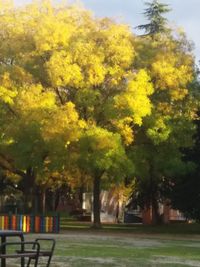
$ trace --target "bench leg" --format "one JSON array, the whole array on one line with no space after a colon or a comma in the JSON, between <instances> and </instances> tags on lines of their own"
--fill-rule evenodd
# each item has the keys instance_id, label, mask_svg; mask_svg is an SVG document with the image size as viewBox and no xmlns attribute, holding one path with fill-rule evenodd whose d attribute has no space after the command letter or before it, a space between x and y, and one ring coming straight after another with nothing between
<instances>
[{"instance_id":1,"label":"bench leg","mask_svg":"<svg viewBox=\"0 0 200 267\"><path fill-rule=\"evenodd\" d=\"M22 256L21 261L21 267L25 267L25 260ZM21 235L20 236L21 242L24 242L24 238L23 234ZM21 250L24 251L24 244L21 245Z\"/></svg>"},{"instance_id":2,"label":"bench leg","mask_svg":"<svg viewBox=\"0 0 200 267\"><path fill-rule=\"evenodd\" d=\"M34 267L37 267L38 265L38 258L37 258L33 260L35 260L35 262ZM30 258L29 258L27 263L27 267L29 267L32 259Z\"/></svg>"},{"instance_id":3,"label":"bench leg","mask_svg":"<svg viewBox=\"0 0 200 267\"><path fill-rule=\"evenodd\" d=\"M52 256L53 255L50 255L46 266L47 267L51 266L50 265L51 260Z\"/></svg>"},{"instance_id":4,"label":"bench leg","mask_svg":"<svg viewBox=\"0 0 200 267\"><path fill-rule=\"evenodd\" d=\"M27 263L27 267L29 267L30 266L31 258L29 258Z\"/></svg>"},{"instance_id":5,"label":"bench leg","mask_svg":"<svg viewBox=\"0 0 200 267\"><path fill-rule=\"evenodd\" d=\"M1 262L1 267L5 267L6 265L6 259L3 259L2 257ZM5 243L6 242L6 238L7 237L3 236L1 238L1 244ZM1 250L2 255L3 254L6 254L6 249L4 245Z\"/></svg>"},{"instance_id":6,"label":"bench leg","mask_svg":"<svg viewBox=\"0 0 200 267\"><path fill-rule=\"evenodd\" d=\"M38 265L38 256L35 260L35 262L34 267L37 267Z\"/></svg>"}]
</instances>

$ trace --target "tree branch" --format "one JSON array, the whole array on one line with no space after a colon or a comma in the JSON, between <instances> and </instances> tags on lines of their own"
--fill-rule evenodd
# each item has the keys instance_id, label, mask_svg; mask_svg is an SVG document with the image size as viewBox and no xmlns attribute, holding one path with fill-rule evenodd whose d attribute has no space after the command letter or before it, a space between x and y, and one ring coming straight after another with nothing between
<instances>
[{"instance_id":1,"label":"tree branch","mask_svg":"<svg viewBox=\"0 0 200 267\"><path fill-rule=\"evenodd\" d=\"M25 177L26 176L25 172L24 172L20 170L15 168L12 164L9 159L8 159L2 154L0 154L0 167L5 170L7 170L22 177Z\"/></svg>"}]
</instances>

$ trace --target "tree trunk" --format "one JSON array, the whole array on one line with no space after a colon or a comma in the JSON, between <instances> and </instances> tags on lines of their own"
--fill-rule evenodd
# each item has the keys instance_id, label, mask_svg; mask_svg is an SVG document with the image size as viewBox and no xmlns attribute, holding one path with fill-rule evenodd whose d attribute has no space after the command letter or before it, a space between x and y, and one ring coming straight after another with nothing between
<instances>
[{"instance_id":1,"label":"tree trunk","mask_svg":"<svg viewBox=\"0 0 200 267\"><path fill-rule=\"evenodd\" d=\"M152 210L150 206L149 205L145 205L142 211L142 223L145 225L151 225L152 223Z\"/></svg>"},{"instance_id":2,"label":"tree trunk","mask_svg":"<svg viewBox=\"0 0 200 267\"><path fill-rule=\"evenodd\" d=\"M82 185L79 189L79 197L80 207L82 210L83 206L83 196L84 190L84 186Z\"/></svg>"},{"instance_id":3,"label":"tree trunk","mask_svg":"<svg viewBox=\"0 0 200 267\"><path fill-rule=\"evenodd\" d=\"M46 208L46 190L44 189L42 189L42 198L41 202L42 206L42 214L45 214Z\"/></svg>"},{"instance_id":4,"label":"tree trunk","mask_svg":"<svg viewBox=\"0 0 200 267\"><path fill-rule=\"evenodd\" d=\"M157 194L158 192L157 183L155 179L156 175L154 168L154 162L152 161L149 162L149 166L150 184L150 204L151 208L152 224L159 224L160 222L159 205L158 206Z\"/></svg>"},{"instance_id":5,"label":"tree trunk","mask_svg":"<svg viewBox=\"0 0 200 267\"><path fill-rule=\"evenodd\" d=\"M51 197L52 203L52 211L55 212L56 210L56 205L55 192L52 192L52 199Z\"/></svg>"},{"instance_id":6,"label":"tree trunk","mask_svg":"<svg viewBox=\"0 0 200 267\"><path fill-rule=\"evenodd\" d=\"M153 198L152 201L152 224L159 224L161 223L160 219L159 208L157 199Z\"/></svg>"},{"instance_id":7,"label":"tree trunk","mask_svg":"<svg viewBox=\"0 0 200 267\"><path fill-rule=\"evenodd\" d=\"M39 205L40 207L39 202L40 198L39 191L38 193L36 188L38 187L35 187L34 190L34 200L33 204L32 211L35 215L36 214L40 211Z\"/></svg>"},{"instance_id":8,"label":"tree trunk","mask_svg":"<svg viewBox=\"0 0 200 267\"><path fill-rule=\"evenodd\" d=\"M163 214L162 223L167 224L171 223L170 222L170 202L169 200L165 200L163 204Z\"/></svg>"},{"instance_id":9,"label":"tree trunk","mask_svg":"<svg viewBox=\"0 0 200 267\"><path fill-rule=\"evenodd\" d=\"M28 168L26 171L26 174L22 181L22 191L24 195L24 211L25 213L29 213L33 211L34 201L34 197L35 179L35 174L32 168Z\"/></svg>"},{"instance_id":10,"label":"tree trunk","mask_svg":"<svg viewBox=\"0 0 200 267\"><path fill-rule=\"evenodd\" d=\"M93 222L93 227L95 228L99 228L101 227L100 214L101 205L100 200L100 180L101 180L100 176L96 175L95 176L93 182L93 217L94 215Z\"/></svg>"}]
</instances>

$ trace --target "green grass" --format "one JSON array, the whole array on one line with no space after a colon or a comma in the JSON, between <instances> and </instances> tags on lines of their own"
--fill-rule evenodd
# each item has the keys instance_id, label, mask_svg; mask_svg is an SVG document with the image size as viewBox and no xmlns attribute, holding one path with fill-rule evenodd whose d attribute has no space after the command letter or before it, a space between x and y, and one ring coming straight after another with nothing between
<instances>
[{"instance_id":1,"label":"green grass","mask_svg":"<svg viewBox=\"0 0 200 267\"><path fill-rule=\"evenodd\" d=\"M91 225L87 223L74 223L65 221L62 225L62 230L60 234L50 235L46 234L42 236L54 237L56 240L56 249L53 257L53 261L51 267L134 267L192 267L200 267L200 234L200 225L196 224L192 225L182 224L177 224L165 226L154 227L138 225L104 225L104 229L96 230L90 229ZM33 241L39 234L30 234L25 237ZM12 265L13 267L18 265Z\"/></svg>"},{"instance_id":2,"label":"green grass","mask_svg":"<svg viewBox=\"0 0 200 267\"><path fill-rule=\"evenodd\" d=\"M187 235L200 235L200 224L175 223L167 225L151 226L145 226L141 224L104 224L102 225L102 229L103 231L114 232L132 233L159 234L167 234L178 235L182 234ZM69 220L69 218L61 217L61 230L79 231L86 230L91 230L91 226L92 226L90 222L81 222Z\"/></svg>"},{"instance_id":3,"label":"green grass","mask_svg":"<svg viewBox=\"0 0 200 267\"><path fill-rule=\"evenodd\" d=\"M69 232L68 234L60 235L57 239L56 257L54 257L54 266L56 267L56 261L58 260L63 263L63 267L71 266L74 267L90 267L113 266L122 266L131 267L138 266L143 267L150 266L154 267L171 266L200 266L200 239L190 239L182 237L171 238L167 235L158 237L152 235L151 237L142 235L141 236L132 234L129 237L127 234L108 232L81 232Z\"/></svg>"}]
</instances>

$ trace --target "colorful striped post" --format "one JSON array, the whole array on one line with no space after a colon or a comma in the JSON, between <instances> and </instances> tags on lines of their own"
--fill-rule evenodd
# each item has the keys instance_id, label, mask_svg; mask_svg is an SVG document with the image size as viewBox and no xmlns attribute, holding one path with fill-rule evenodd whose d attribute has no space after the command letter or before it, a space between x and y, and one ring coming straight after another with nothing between
<instances>
[{"instance_id":1,"label":"colorful striped post","mask_svg":"<svg viewBox=\"0 0 200 267\"><path fill-rule=\"evenodd\" d=\"M16 215L12 215L10 219L11 220L11 224L12 230L17 230L17 216Z\"/></svg>"}]
</instances>

